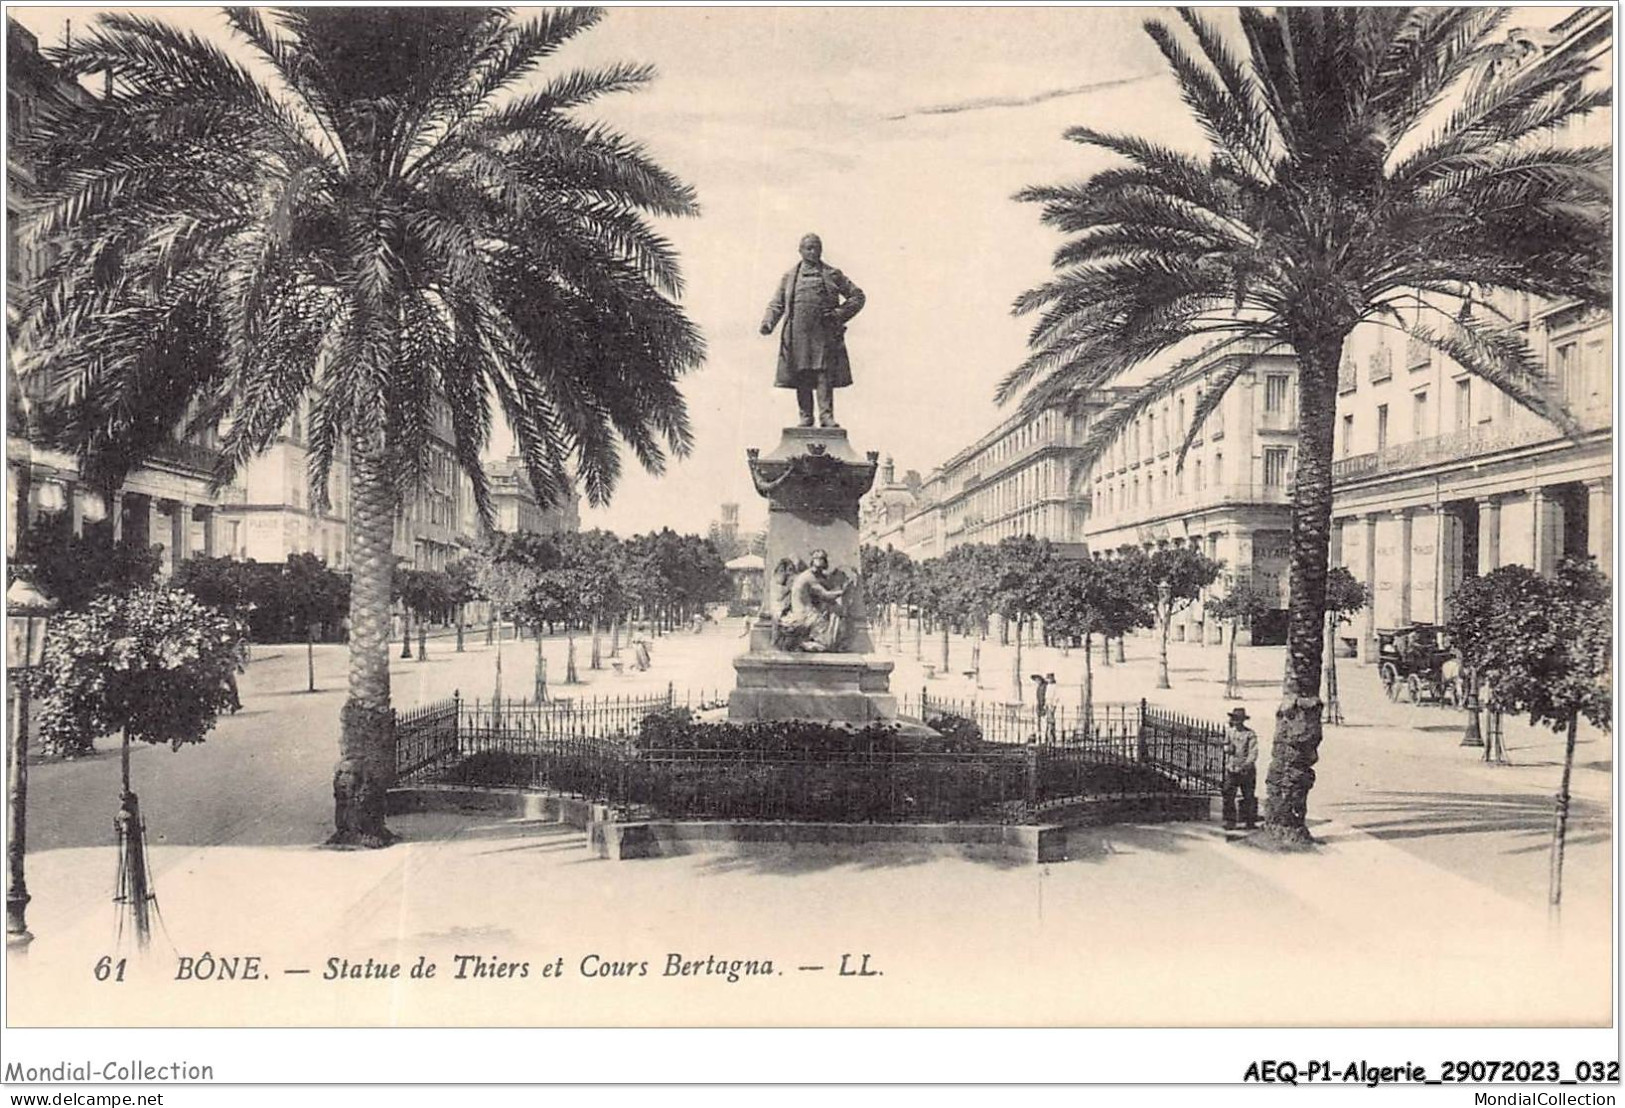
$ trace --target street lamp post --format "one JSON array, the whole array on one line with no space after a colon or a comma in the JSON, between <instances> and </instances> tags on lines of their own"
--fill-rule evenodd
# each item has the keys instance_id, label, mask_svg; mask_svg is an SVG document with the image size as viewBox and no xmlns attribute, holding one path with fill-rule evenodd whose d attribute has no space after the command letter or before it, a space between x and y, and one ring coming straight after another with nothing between
<instances>
[{"instance_id":1,"label":"street lamp post","mask_svg":"<svg viewBox=\"0 0 1625 1108\"><path fill-rule=\"evenodd\" d=\"M1171 584L1165 578L1156 584L1159 643L1159 659L1157 689L1171 689L1169 677L1167 651L1168 623L1171 617Z\"/></svg>"},{"instance_id":2,"label":"street lamp post","mask_svg":"<svg viewBox=\"0 0 1625 1108\"><path fill-rule=\"evenodd\" d=\"M1477 675L1469 668L1463 668L1465 690L1464 707L1467 717L1463 736L1459 745L1463 747L1478 748L1486 747L1481 731ZM1486 749L1486 761L1489 753Z\"/></svg>"},{"instance_id":3,"label":"street lamp post","mask_svg":"<svg viewBox=\"0 0 1625 1108\"><path fill-rule=\"evenodd\" d=\"M19 567L19 576L5 593L10 674L18 712L9 729L7 748L8 821L8 883L6 901L6 937L8 949L26 949L33 937L26 926L26 906L30 902L25 876L27 774L27 736L29 721L29 675L42 659L47 618L57 605L33 584L27 567Z\"/></svg>"}]
</instances>

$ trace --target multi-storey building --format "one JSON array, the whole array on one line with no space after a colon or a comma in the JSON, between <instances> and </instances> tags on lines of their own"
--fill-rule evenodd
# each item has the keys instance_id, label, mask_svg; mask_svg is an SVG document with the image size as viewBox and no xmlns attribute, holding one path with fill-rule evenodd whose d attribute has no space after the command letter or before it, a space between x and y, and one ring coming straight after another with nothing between
<instances>
[{"instance_id":1,"label":"multi-storey building","mask_svg":"<svg viewBox=\"0 0 1625 1108\"><path fill-rule=\"evenodd\" d=\"M579 497L572 493L554 505L544 508L536 496L525 465L519 456L513 455L503 461L491 463L486 467L495 511L497 528L504 531L546 534L580 530Z\"/></svg>"},{"instance_id":2,"label":"multi-storey building","mask_svg":"<svg viewBox=\"0 0 1625 1108\"><path fill-rule=\"evenodd\" d=\"M1573 438L1424 344L1372 325L1352 335L1342 364L1336 449L1332 556L1371 588L1374 600L1350 635L1362 657L1374 658L1376 629L1413 622L1442 622L1450 615L1450 598L1464 578L1515 562L1547 572L1564 556L1594 556L1612 572L1612 316L1568 302L1537 303L1526 297L1500 297L1493 307L1520 326L1580 426ZM1597 82L1612 75L1610 13L1602 8L1580 9L1545 32L1513 31L1507 65L1537 65L1558 52L1582 50L1598 65ZM1565 141L1608 145L1612 137L1611 112L1577 118L1564 131Z\"/></svg>"},{"instance_id":3,"label":"multi-storey building","mask_svg":"<svg viewBox=\"0 0 1625 1108\"><path fill-rule=\"evenodd\" d=\"M1029 535L1050 541L1074 554L1082 554L1090 503L1077 468L1091 415L1086 412L1071 416L1049 410L1027 420L1014 415L942 465L937 503L942 516L943 551L969 543L995 543L1004 538Z\"/></svg>"},{"instance_id":4,"label":"multi-storey building","mask_svg":"<svg viewBox=\"0 0 1625 1108\"><path fill-rule=\"evenodd\" d=\"M910 470L899 481L893 459L888 457L882 465L875 484L860 504L860 542L883 549L889 547L901 551L907 551L906 525L908 517L920 507L921 480L917 471Z\"/></svg>"},{"instance_id":5,"label":"multi-storey building","mask_svg":"<svg viewBox=\"0 0 1625 1108\"><path fill-rule=\"evenodd\" d=\"M81 478L75 458L39 444L30 434L38 397L16 376L17 358L8 358L7 549L12 553L24 526L43 513L66 513L76 534L88 526L110 528L114 535L164 547L166 569L172 569L177 560L197 552L222 553L236 549L236 535L219 525L217 509L232 496L211 497L208 484L217 456L210 435L166 447L115 490L96 488ZM7 19L7 130L10 135L24 133L41 105L89 104L93 93L65 75L41 54L36 37L13 20ZM31 175L31 167L13 156L8 162L7 211L8 215L7 324L15 321L18 295L45 270L49 250L22 237L16 200Z\"/></svg>"},{"instance_id":6,"label":"multi-storey building","mask_svg":"<svg viewBox=\"0 0 1625 1108\"><path fill-rule=\"evenodd\" d=\"M1254 641L1272 641L1282 633L1287 599L1290 493L1296 466L1297 370L1292 357L1238 349L1168 380L1160 395L1153 397L1091 464L1087 480L1092 502L1084 535L1091 551L1106 553L1132 548L1188 545L1224 564L1227 583L1244 578L1274 600L1274 608L1253 629ZM1225 628L1205 618L1200 600L1175 614L1169 630L1174 641L1221 642ZM1196 411L1212 381L1227 374L1237 360L1249 362L1197 430L1181 468L1177 458Z\"/></svg>"},{"instance_id":7,"label":"multi-storey building","mask_svg":"<svg viewBox=\"0 0 1625 1108\"><path fill-rule=\"evenodd\" d=\"M1080 473L1080 460L1091 417L1089 410L1072 416L1050 410L1028 419L1014 415L931 471L923 481L912 470L899 482L889 458L876 487L867 495L862 513L863 542L901 549L916 561L943 555L955 547L1026 535L1049 540L1070 556L1083 555L1090 501ZM1104 394L1096 411L1107 402Z\"/></svg>"},{"instance_id":8,"label":"multi-storey building","mask_svg":"<svg viewBox=\"0 0 1625 1108\"><path fill-rule=\"evenodd\" d=\"M349 464L342 445L329 472L326 508L317 508L309 498L308 451L309 405L302 404L267 451L252 461L225 488L213 492L209 484L219 456L217 434L209 429L162 447L116 489L92 488L80 475L75 458L39 444L29 433L35 398L10 374L16 359L8 359L7 550L13 554L23 527L43 513L67 513L76 534L88 527L109 527L114 538L163 547L163 572L172 572L181 559L198 555L281 562L294 553L313 553L342 569L348 564ZM396 520L395 553L415 568L438 569L481 537L469 482L456 462L449 408L436 403L424 482L405 502ZM10 135L25 130L41 100L87 103L93 93L66 77L40 53L35 36L8 18L7 127ZM546 532L579 529L578 498L542 509L517 458L490 466L498 525L504 529ZM14 189L8 191L8 322L14 313L13 297L42 271L47 258L20 239ZM29 167L12 161L7 168L14 184L27 179Z\"/></svg>"}]
</instances>

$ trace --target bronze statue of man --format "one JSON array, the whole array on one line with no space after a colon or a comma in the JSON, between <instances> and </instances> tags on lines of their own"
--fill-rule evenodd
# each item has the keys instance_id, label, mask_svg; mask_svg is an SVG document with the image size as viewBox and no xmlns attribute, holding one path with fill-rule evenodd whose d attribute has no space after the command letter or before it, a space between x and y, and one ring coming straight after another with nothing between
<instances>
[{"instance_id":1,"label":"bronze statue of man","mask_svg":"<svg viewBox=\"0 0 1625 1108\"><path fill-rule=\"evenodd\" d=\"M780 282L761 325L761 335L769 335L782 317L785 322L781 332L775 387L796 389L801 427L813 426L815 393L820 427L838 427L834 417L832 390L852 385L851 367L844 339L846 324L865 305L865 294L837 269L822 262L822 242L816 234L806 234L799 243L800 260Z\"/></svg>"}]
</instances>

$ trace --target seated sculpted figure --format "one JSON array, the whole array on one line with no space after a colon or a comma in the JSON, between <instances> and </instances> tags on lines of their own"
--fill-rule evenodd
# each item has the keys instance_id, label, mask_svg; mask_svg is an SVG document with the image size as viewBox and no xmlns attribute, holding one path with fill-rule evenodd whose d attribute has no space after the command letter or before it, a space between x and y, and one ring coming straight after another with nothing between
<instances>
[{"instance_id":1,"label":"seated sculpted figure","mask_svg":"<svg viewBox=\"0 0 1625 1108\"><path fill-rule=\"evenodd\" d=\"M794 577L789 586L789 611L780 616L775 643L780 649L810 652L838 651L843 648L845 627L842 600L845 590L837 586L829 572L829 556L821 549L811 553L809 566Z\"/></svg>"}]
</instances>

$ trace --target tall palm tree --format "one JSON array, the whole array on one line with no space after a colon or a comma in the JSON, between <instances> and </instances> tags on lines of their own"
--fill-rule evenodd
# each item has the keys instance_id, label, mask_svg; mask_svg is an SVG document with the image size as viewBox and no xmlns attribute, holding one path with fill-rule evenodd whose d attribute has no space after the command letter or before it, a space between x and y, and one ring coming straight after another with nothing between
<instances>
[{"instance_id":1,"label":"tall palm tree","mask_svg":"<svg viewBox=\"0 0 1625 1108\"><path fill-rule=\"evenodd\" d=\"M47 113L26 146L39 178L28 208L29 234L58 253L31 298L23 337L54 401L54 434L93 471L128 469L183 425L223 428L220 482L269 445L301 404L309 404L309 482L320 505L335 456L347 456L352 478L351 666L335 782L337 844L384 845L384 790L394 776L388 665L392 527L401 501L424 476L433 429L443 420L482 517L492 516L482 459L496 403L512 428L538 498L551 502L579 482L591 502L604 503L618 480L622 443L653 473L692 441L677 378L703 358L702 339L673 301L682 289L675 253L646 219L696 213L694 193L618 133L580 120L575 110L602 95L642 87L653 71L628 64L542 76L536 67L603 14L587 7L552 11L523 23L489 8L229 8L224 16L241 44L235 50L139 15L106 15L63 62L72 73L112 72L111 93L80 109Z\"/></svg>"},{"instance_id":2,"label":"tall palm tree","mask_svg":"<svg viewBox=\"0 0 1625 1108\"><path fill-rule=\"evenodd\" d=\"M1264 353L1295 353L1302 396L1291 534L1288 695L1279 710L1268 784L1268 832L1283 844L1307 844L1306 805L1321 736L1318 690L1331 509L1331 468L1339 366L1345 339L1366 320L1407 332L1535 411L1572 430L1544 367L1520 334L1499 320L1485 290L1503 289L1603 306L1609 299L1609 149L1558 145L1552 137L1561 124L1609 102L1609 91L1585 89L1586 61L1570 52L1519 69L1503 63L1496 33L1508 13L1495 8L1300 8L1239 10L1239 36L1183 10L1184 33L1155 19L1146 24L1207 144L1200 156L1140 136L1076 127L1066 137L1117 154L1122 162L1073 185L1028 188L1018 198L1043 205L1043 220L1070 237L1054 257L1055 276L1016 300L1017 314L1036 313L1029 358L1000 384L1001 403L1025 392L1024 409L1083 408L1100 387L1149 362L1149 376L1097 419L1085 454L1098 454L1157 392L1198 364L1221 364L1194 410L1184 450L1230 385Z\"/></svg>"}]
</instances>

